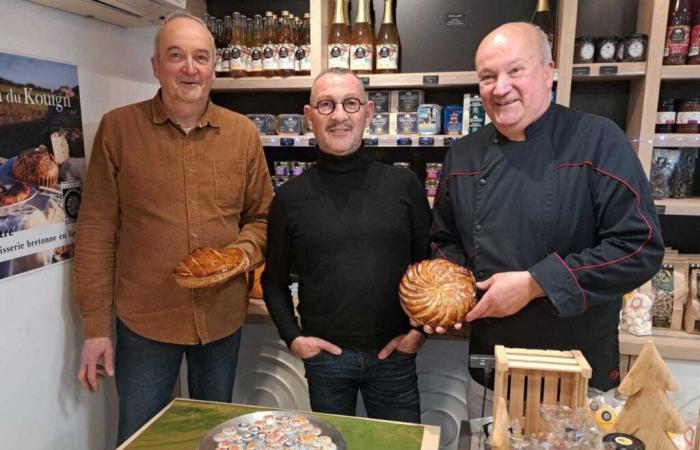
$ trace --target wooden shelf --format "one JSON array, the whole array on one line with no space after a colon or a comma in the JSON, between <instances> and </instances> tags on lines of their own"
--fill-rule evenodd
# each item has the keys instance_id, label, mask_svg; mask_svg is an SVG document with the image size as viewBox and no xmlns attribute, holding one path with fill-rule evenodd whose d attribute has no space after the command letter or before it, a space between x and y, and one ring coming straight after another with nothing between
<instances>
[{"instance_id":1,"label":"wooden shelf","mask_svg":"<svg viewBox=\"0 0 700 450\"><path fill-rule=\"evenodd\" d=\"M700 79L700 65L666 65L661 67L661 80L677 80L696 79Z\"/></svg>"},{"instance_id":2,"label":"wooden shelf","mask_svg":"<svg viewBox=\"0 0 700 450\"><path fill-rule=\"evenodd\" d=\"M604 63L582 64L573 64L572 69L572 75L574 80L582 81L580 80L596 81L622 79L628 79L642 77L646 74L646 62L631 62L627 63ZM583 73L588 68L588 74Z\"/></svg>"},{"instance_id":3,"label":"wooden shelf","mask_svg":"<svg viewBox=\"0 0 700 450\"><path fill-rule=\"evenodd\" d=\"M437 72L358 75L363 81L366 89L385 88L409 89L418 88L441 88L478 85L478 78L475 71L460 71L456 72ZM314 76L292 76L287 78L275 77L268 78L260 77L224 78L215 79L212 88L212 92L261 91L297 91L310 90L313 82ZM555 82L558 78L558 74L555 70Z\"/></svg>"},{"instance_id":4,"label":"wooden shelf","mask_svg":"<svg viewBox=\"0 0 700 450\"><path fill-rule=\"evenodd\" d=\"M694 198L678 199L672 199L654 200L657 207L657 212L660 214L671 215L700 216L700 197L692 197Z\"/></svg>"},{"instance_id":5,"label":"wooden shelf","mask_svg":"<svg viewBox=\"0 0 700 450\"><path fill-rule=\"evenodd\" d=\"M690 334L683 331L670 331L654 329L652 336L636 336L626 333L620 333L620 354L636 356L640 353L643 346L649 340L653 341L662 357L666 359L674 359L694 361L700 361L700 335Z\"/></svg>"},{"instance_id":6,"label":"wooden shelf","mask_svg":"<svg viewBox=\"0 0 700 450\"><path fill-rule=\"evenodd\" d=\"M212 86L212 92L258 91L297 91L310 90L313 80L312 76L293 76L288 78L276 77L267 78L263 77L222 78L215 79Z\"/></svg>"},{"instance_id":7,"label":"wooden shelf","mask_svg":"<svg viewBox=\"0 0 700 450\"><path fill-rule=\"evenodd\" d=\"M440 147L452 145L449 141L445 144L446 140L452 139L456 140L462 137L461 135L428 135L408 134L392 135L389 134L385 135L365 135L363 139L376 139L377 143L373 145L366 144L367 147ZM259 136L264 147L312 147L316 144L308 141L314 138L313 135L294 136L266 135ZM421 144L421 138L432 139L433 143L429 144L425 143Z\"/></svg>"},{"instance_id":8,"label":"wooden shelf","mask_svg":"<svg viewBox=\"0 0 700 450\"><path fill-rule=\"evenodd\" d=\"M675 133L671 134L656 134L654 138L654 147L700 147L700 134L690 134Z\"/></svg>"}]
</instances>

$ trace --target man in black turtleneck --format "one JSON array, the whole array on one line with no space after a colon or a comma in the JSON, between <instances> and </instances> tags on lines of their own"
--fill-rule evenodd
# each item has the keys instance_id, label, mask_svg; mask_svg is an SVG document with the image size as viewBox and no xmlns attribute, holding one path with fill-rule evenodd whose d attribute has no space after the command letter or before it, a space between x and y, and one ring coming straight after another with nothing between
<instances>
[{"instance_id":1,"label":"man in black turtleneck","mask_svg":"<svg viewBox=\"0 0 700 450\"><path fill-rule=\"evenodd\" d=\"M363 131L373 114L373 103L367 100L361 81L350 71L331 70L318 76L312 86L310 103L303 109L318 142L316 167L282 186L274 198L268 219L268 241L265 270L262 280L265 301L270 314L287 346L304 361L312 410L354 416L358 390L362 395L369 417L403 421L420 422L415 356L424 341L424 334L411 328L407 317L401 309L397 291L401 276L410 264L428 257L429 206L421 183L413 172L377 162L368 156L362 145ZM299 278L299 312L301 327L297 321L289 287L289 273L293 266Z\"/></svg>"}]
</instances>

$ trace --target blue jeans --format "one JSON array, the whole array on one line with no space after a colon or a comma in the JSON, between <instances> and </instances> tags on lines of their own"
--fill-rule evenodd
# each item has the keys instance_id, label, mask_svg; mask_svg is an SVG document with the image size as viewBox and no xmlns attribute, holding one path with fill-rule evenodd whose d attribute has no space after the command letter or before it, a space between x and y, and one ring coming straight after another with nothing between
<instances>
[{"instance_id":1,"label":"blue jeans","mask_svg":"<svg viewBox=\"0 0 700 450\"><path fill-rule=\"evenodd\" d=\"M313 411L319 412L355 416L357 394L360 390L369 417L374 418L407 422L420 423L420 407L415 360L417 355L394 351L386 360L379 360L376 352L363 352L343 347L341 355L336 356L324 351L310 358L303 360L309 388L310 402Z\"/></svg>"},{"instance_id":2,"label":"blue jeans","mask_svg":"<svg viewBox=\"0 0 700 450\"><path fill-rule=\"evenodd\" d=\"M230 336L205 345L181 345L158 342L143 337L130 330L124 323L117 319L117 337L115 363L115 378L119 401L118 446L127 439L171 401L183 356L186 355L188 367L188 387L191 399L225 402L231 401L241 333L240 329Z\"/></svg>"}]
</instances>

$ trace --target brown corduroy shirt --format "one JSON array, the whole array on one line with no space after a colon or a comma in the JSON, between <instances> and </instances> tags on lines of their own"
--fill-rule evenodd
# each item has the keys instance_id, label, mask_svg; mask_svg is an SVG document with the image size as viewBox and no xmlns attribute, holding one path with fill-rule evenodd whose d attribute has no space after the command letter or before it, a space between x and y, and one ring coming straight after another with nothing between
<instances>
[{"instance_id":1,"label":"brown corduroy shirt","mask_svg":"<svg viewBox=\"0 0 700 450\"><path fill-rule=\"evenodd\" d=\"M237 246L247 252L252 266L261 261L264 253L267 217L272 191L267 165L256 128L247 118L210 102L199 124L187 134L171 121L164 109L159 92L153 99L114 110L103 116L94 143L79 215L75 259L75 296L82 321L85 338L111 336L113 305L118 317L135 333L157 341L180 344L207 343L230 335L240 327L247 311L248 297L244 276L240 275L218 286L193 290L179 287L174 280L174 267L198 246Z\"/></svg>"}]
</instances>

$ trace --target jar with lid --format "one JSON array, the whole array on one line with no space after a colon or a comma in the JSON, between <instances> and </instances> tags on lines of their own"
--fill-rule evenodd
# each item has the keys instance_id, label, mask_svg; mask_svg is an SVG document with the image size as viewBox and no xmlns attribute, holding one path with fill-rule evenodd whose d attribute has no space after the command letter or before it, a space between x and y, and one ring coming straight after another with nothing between
<instances>
[{"instance_id":1,"label":"jar with lid","mask_svg":"<svg viewBox=\"0 0 700 450\"><path fill-rule=\"evenodd\" d=\"M620 38L617 40L616 47L616 53L615 60L618 62L622 62L624 61L625 49L626 38Z\"/></svg>"},{"instance_id":2,"label":"jar with lid","mask_svg":"<svg viewBox=\"0 0 700 450\"><path fill-rule=\"evenodd\" d=\"M615 36L603 36L596 39L596 50L595 61L599 63L610 63L615 62L616 50L617 42L618 38Z\"/></svg>"},{"instance_id":3,"label":"jar with lid","mask_svg":"<svg viewBox=\"0 0 700 450\"><path fill-rule=\"evenodd\" d=\"M700 99L696 98L689 98L679 102L678 111L676 118L675 133L696 133L700 132Z\"/></svg>"},{"instance_id":4,"label":"jar with lid","mask_svg":"<svg viewBox=\"0 0 700 450\"><path fill-rule=\"evenodd\" d=\"M655 133L673 133L676 120L676 99L672 98L660 98L657 110L657 116L655 128Z\"/></svg>"},{"instance_id":5,"label":"jar with lid","mask_svg":"<svg viewBox=\"0 0 700 450\"><path fill-rule=\"evenodd\" d=\"M636 33L625 38L624 49L624 62L640 62L646 60L646 55L648 36L642 33Z\"/></svg>"},{"instance_id":6,"label":"jar with lid","mask_svg":"<svg viewBox=\"0 0 700 450\"><path fill-rule=\"evenodd\" d=\"M595 54L595 38L588 36L581 36L576 38L575 42L574 57L574 63L578 64L582 64L593 63Z\"/></svg>"}]
</instances>

